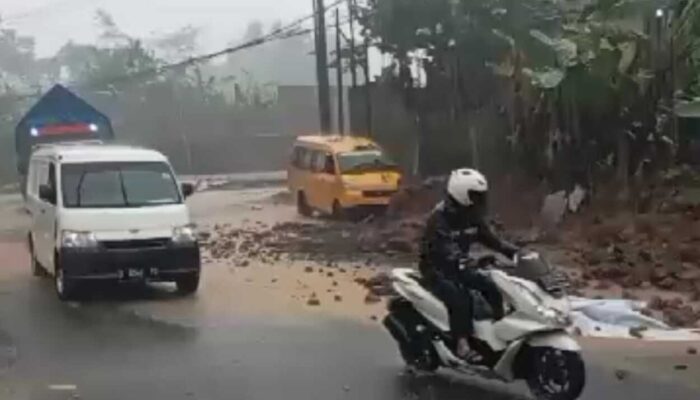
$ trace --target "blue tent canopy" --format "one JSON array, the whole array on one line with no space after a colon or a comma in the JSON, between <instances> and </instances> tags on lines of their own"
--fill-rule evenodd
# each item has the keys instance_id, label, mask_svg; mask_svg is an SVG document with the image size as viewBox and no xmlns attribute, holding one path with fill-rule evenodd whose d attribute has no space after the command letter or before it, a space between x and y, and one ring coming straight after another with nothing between
<instances>
[{"instance_id":1,"label":"blue tent canopy","mask_svg":"<svg viewBox=\"0 0 700 400\"><path fill-rule=\"evenodd\" d=\"M109 118L62 85L55 85L27 112L17 125L15 130L16 148L18 159L18 169L20 173L26 173L27 163L32 147L37 144L64 141L92 139L111 140L115 137ZM69 126L83 124L93 127L92 132L76 134L67 133L58 135L43 136L36 134L43 128L60 125Z\"/></svg>"}]
</instances>

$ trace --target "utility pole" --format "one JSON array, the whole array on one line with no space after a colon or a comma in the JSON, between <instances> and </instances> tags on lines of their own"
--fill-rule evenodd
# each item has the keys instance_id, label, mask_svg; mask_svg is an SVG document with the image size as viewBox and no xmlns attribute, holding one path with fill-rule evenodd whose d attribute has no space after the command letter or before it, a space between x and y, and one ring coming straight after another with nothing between
<instances>
[{"instance_id":1,"label":"utility pole","mask_svg":"<svg viewBox=\"0 0 700 400\"><path fill-rule=\"evenodd\" d=\"M364 42L364 46L365 56L363 62L363 67L365 79L366 110L366 126L367 130L366 135L370 137L372 136L372 106L370 84L369 56L369 37L365 35Z\"/></svg>"},{"instance_id":2,"label":"utility pole","mask_svg":"<svg viewBox=\"0 0 700 400\"><path fill-rule=\"evenodd\" d=\"M337 105L338 109L337 113L338 123L338 131L340 135L344 135L344 101L343 74L341 50L341 35L339 13L339 9L336 7L335 14L335 26L336 48L336 60L337 64L336 67L337 89Z\"/></svg>"},{"instance_id":3,"label":"utility pole","mask_svg":"<svg viewBox=\"0 0 700 400\"><path fill-rule=\"evenodd\" d=\"M326 11L325 7L324 0L313 0L315 19L315 48L317 73L319 108L320 126L322 134L329 134L331 131L331 120L330 93L328 71L327 48L325 15Z\"/></svg>"},{"instance_id":4,"label":"utility pole","mask_svg":"<svg viewBox=\"0 0 700 400\"><path fill-rule=\"evenodd\" d=\"M672 138L677 153L680 149L680 140L678 128L678 121L676 105L676 76L677 74L675 32L676 33L676 18L674 11L670 9L669 14L669 21L668 25L669 33L670 79L670 98L672 114L671 116L672 132Z\"/></svg>"},{"instance_id":5,"label":"utility pole","mask_svg":"<svg viewBox=\"0 0 700 400\"><path fill-rule=\"evenodd\" d=\"M349 26L350 32L349 37L350 59L350 65L351 77L352 89L357 87L356 63L355 44L355 34L354 25L355 13L354 0L348 0L349 22Z\"/></svg>"}]
</instances>

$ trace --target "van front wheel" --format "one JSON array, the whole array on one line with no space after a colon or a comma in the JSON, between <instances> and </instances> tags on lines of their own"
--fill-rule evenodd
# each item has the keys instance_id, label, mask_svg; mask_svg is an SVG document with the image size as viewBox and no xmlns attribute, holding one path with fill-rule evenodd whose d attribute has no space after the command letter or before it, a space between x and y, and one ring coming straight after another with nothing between
<instances>
[{"instance_id":1,"label":"van front wheel","mask_svg":"<svg viewBox=\"0 0 700 400\"><path fill-rule=\"evenodd\" d=\"M311 210L309 206L305 195L304 192L298 192L297 197L297 210L300 215L307 217L311 216Z\"/></svg>"},{"instance_id":2,"label":"van front wheel","mask_svg":"<svg viewBox=\"0 0 700 400\"><path fill-rule=\"evenodd\" d=\"M30 235L29 240L29 244L31 268L33 276L42 277L46 276L46 270L41 265L37 259L36 256L32 240Z\"/></svg>"},{"instance_id":3,"label":"van front wheel","mask_svg":"<svg viewBox=\"0 0 700 400\"><path fill-rule=\"evenodd\" d=\"M57 265L54 276L55 288L58 298L62 301L66 301L75 299L77 292L77 282L74 280L66 277L61 267Z\"/></svg>"},{"instance_id":4,"label":"van front wheel","mask_svg":"<svg viewBox=\"0 0 700 400\"><path fill-rule=\"evenodd\" d=\"M339 220L344 220L346 217L346 211L342 206L338 200L334 200L333 204L332 205L332 215L334 219Z\"/></svg>"}]
</instances>

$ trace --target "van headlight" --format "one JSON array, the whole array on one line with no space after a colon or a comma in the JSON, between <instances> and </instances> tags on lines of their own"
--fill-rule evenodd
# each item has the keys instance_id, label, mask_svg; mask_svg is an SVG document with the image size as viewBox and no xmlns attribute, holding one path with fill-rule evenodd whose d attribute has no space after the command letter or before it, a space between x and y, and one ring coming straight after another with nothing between
<instances>
[{"instance_id":1,"label":"van headlight","mask_svg":"<svg viewBox=\"0 0 700 400\"><path fill-rule=\"evenodd\" d=\"M94 233L87 231L82 231L62 230L61 233L60 242L62 248L93 248L98 246L98 242Z\"/></svg>"},{"instance_id":2,"label":"van headlight","mask_svg":"<svg viewBox=\"0 0 700 400\"><path fill-rule=\"evenodd\" d=\"M536 309L536 311L545 323L560 326L566 326L570 325L571 321L568 315L554 308L539 306Z\"/></svg>"},{"instance_id":3,"label":"van headlight","mask_svg":"<svg viewBox=\"0 0 700 400\"><path fill-rule=\"evenodd\" d=\"M186 225L173 228L172 239L173 243L178 244L190 244L196 242L197 239L195 229L193 225Z\"/></svg>"}]
</instances>

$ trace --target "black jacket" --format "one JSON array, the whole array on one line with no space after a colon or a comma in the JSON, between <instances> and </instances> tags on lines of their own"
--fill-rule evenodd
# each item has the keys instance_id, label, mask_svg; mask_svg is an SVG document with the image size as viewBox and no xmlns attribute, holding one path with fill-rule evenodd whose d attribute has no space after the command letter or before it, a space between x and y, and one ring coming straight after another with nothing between
<instances>
[{"instance_id":1,"label":"black jacket","mask_svg":"<svg viewBox=\"0 0 700 400\"><path fill-rule=\"evenodd\" d=\"M459 279L459 262L469 255L470 246L474 243L479 243L510 258L518 251L517 247L497 237L490 226L479 216L463 211L463 207L456 206L453 199L448 199L437 206L428 219L421 244L419 266L422 275L427 279L433 279L439 277L450 279Z\"/></svg>"}]
</instances>

